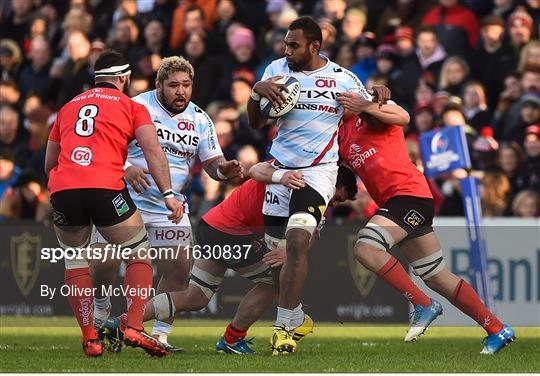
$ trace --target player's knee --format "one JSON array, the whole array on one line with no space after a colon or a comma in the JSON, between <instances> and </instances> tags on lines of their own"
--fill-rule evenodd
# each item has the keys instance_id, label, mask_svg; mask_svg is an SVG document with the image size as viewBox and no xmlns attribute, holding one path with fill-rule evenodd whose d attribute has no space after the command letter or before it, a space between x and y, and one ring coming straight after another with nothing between
<instances>
[{"instance_id":1,"label":"player's knee","mask_svg":"<svg viewBox=\"0 0 540 376\"><path fill-rule=\"evenodd\" d=\"M290 216L287 224L286 235L287 239L289 239L289 232L299 233L304 232L307 234L307 243L316 229L318 221L312 214L305 212L297 212ZM297 237L301 235L296 235Z\"/></svg>"},{"instance_id":2,"label":"player's knee","mask_svg":"<svg viewBox=\"0 0 540 376\"><path fill-rule=\"evenodd\" d=\"M194 294L196 290L192 290L193 286L198 288L203 294L197 294L198 297L202 295L206 297L207 301L209 301L215 293L219 287L222 281L223 277L215 276L208 272L194 265L192 269L189 283L188 292Z\"/></svg>"},{"instance_id":3,"label":"player's knee","mask_svg":"<svg viewBox=\"0 0 540 376\"><path fill-rule=\"evenodd\" d=\"M444 279L444 271L447 270L446 264L443 257L442 248L436 252L430 255L414 261L410 263L414 275L418 276L426 282L426 283L437 284Z\"/></svg>"},{"instance_id":4,"label":"player's knee","mask_svg":"<svg viewBox=\"0 0 540 376\"><path fill-rule=\"evenodd\" d=\"M166 281L168 285L174 287L174 290L179 290L187 287L189 279L189 264L185 265L187 260L171 260L162 261L159 265L159 269L162 274L162 278Z\"/></svg>"},{"instance_id":5,"label":"player's knee","mask_svg":"<svg viewBox=\"0 0 540 376\"><path fill-rule=\"evenodd\" d=\"M202 290L200 286L192 284L190 284L188 288L188 297L187 301L188 301L186 308L187 311L198 311L206 307L209 303L214 292L209 296Z\"/></svg>"},{"instance_id":6,"label":"player's knee","mask_svg":"<svg viewBox=\"0 0 540 376\"><path fill-rule=\"evenodd\" d=\"M358 232L357 245L361 246L366 245L376 249L389 252L395 243L395 242L392 236L385 228L374 223L369 223Z\"/></svg>"}]
</instances>

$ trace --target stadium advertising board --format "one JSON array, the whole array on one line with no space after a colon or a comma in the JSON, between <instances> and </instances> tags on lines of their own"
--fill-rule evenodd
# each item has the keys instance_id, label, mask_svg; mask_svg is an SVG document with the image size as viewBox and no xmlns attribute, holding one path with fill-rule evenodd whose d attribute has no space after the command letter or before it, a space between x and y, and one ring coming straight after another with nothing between
<instances>
[{"instance_id":1,"label":"stadium advertising board","mask_svg":"<svg viewBox=\"0 0 540 376\"><path fill-rule=\"evenodd\" d=\"M517 326L540 326L540 220L536 219L501 218L484 219L484 229L487 245L487 272L494 304L494 312L505 321ZM435 229L442 245L444 256L448 266L457 276L466 280L476 289L476 283L475 274L471 257L470 246L465 226L465 218L436 218L435 223ZM434 325L445 326L471 326L476 325L473 321L451 305L445 303L445 299L430 290L430 295L443 302L444 314L435 321ZM424 285L418 277L414 277L414 281L420 286Z\"/></svg>"}]
</instances>

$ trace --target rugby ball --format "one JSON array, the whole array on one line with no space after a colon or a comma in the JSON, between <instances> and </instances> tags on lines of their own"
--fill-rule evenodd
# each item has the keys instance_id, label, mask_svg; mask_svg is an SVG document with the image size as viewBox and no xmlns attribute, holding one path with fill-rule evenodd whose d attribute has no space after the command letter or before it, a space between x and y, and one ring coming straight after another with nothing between
<instances>
[{"instance_id":1,"label":"rugby ball","mask_svg":"<svg viewBox=\"0 0 540 376\"><path fill-rule=\"evenodd\" d=\"M294 108L298 101L300 97L301 90L299 82L295 77L285 76L276 80L275 82L280 84L284 84L287 89L288 89L289 93L282 89L282 93L285 95L286 101L282 106L276 108L272 106L270 101L266 98L262 96L260 103L261 114L265 117L276 118L280 117L286 114Z\"/></svg>"}]
</instances>

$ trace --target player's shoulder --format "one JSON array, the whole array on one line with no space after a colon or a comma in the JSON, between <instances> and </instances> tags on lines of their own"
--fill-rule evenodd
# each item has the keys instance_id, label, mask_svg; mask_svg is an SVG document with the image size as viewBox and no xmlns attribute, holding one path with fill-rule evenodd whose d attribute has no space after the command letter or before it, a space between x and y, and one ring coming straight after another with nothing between
<instances>
[{"instance_id":1,"label":"player's shoulder","mask_svg":"<svg viewBox=\"0 0 540 376\"><path fill-rule=\"evenodd\" d=\"M213 123L210 117L203 109L193 102L190 101L185 111L187 113L191 115L195 121L196 125L204 127L209 126L213 126Z\"/></svg>"},{"instance_id":2,"label":"player's shoulder","mask_svg":"<svg viewBox=\"0 0 540 376\"><path fill-rule=\"evenodd\" d=\"M274 60L267 67L267 71L271 72L274 76L277 75L286 73L290 73L290 70L287 62L285 57Z\"/></svg>"},{"instance_id":3,"label":"player's shoulder","mask_svg":"<svg viewBox=\"0 0 540 376\"><path fill-rule=\"evenodd\" d=\"M332 61L329 61L329 63L325 70L326 72L330 73L336 77L345 80L349 81L353 81L358 84L362 84L360 80L354 73L347 69Z\"/></svg>"},{"instance_id":4,"label":"player's shoulder","mask_svg":"<svg viewBox=\"0 0 540 376\"><path fill-rule=\"evenodd\" d=\"M150 106L154 104L154 96L155 90L151 90L139 94L131 98L135 103L141 104L145 106Z\"/></svg>"}]
</instances>

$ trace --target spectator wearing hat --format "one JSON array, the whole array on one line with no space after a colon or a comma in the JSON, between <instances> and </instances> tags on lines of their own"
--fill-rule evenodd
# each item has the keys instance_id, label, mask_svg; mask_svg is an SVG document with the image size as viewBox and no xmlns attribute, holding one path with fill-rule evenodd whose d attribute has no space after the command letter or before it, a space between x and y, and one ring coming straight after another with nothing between
<instances>
[{"instance_id":1,"label":"spectator wearing hat","mask_svg":"<svg viewBox=\"0 0 540 376\"><path fill-rule=\"evenodd\" d=\"M433 26L436 31L439 41L444 47L448 54L453 55L466 56L476 45L479 34L479 25L476 15L469 9L459 4L459 0L438 0L439 4L425 14L422 24Z\"/></svg>"},{"instance_id":2,"label":"spectator wearing hat","mask_svg":"<svg viewBox=\"0 0 540 376\"><path fill-rule=\"evenodd\" d=\"M418 142L420 134L433 130L435 126L435 119L434 115L433 108L429 102L418 102L414 108L413 113L413 126L407 131L406 138Z\"/></svg>"},{"instance_id":3,"label":"spectator wearing hat","mask_svg":"<svg viewBox=\"0 0 540 376\"><path fill-rule=\"evenodd\" d=\"M488 126L483 126L479 132L479 137L476 138L472 145L471 154L474 169L484 171L494 171L498 170L497 160L498 158L499 143L493 138L493 129Z\"/></svg>"},{"instance_id":4,"label":"spectator wearing hat","mask_svg":"<svg viewBox=\"0 0 540 376\"><path fill-rule=\"evenodd\" d=\"M395 44L398 50L399 57L401 62L403 62L410 58L414 56L415 43L414 30L407 26L404 26L396 28L394 35Z\"/></svg>"},{"instance_id":5,"label":"spectator wearing hat","mask_svg":"<svg viewBox=\"0 0 540 376\"><path fill-rule=\"evenodd\" d=\"M352 46L352 51L356 62L350 69L362 82L366 82L369 76L375 74L377 70L375 56L374 54L376 46L375 35L371 32L364 32Z\"/></svg>"},{"instance_id":6,"label":"spectator wearing hat","mask_svg":"<svg viewBox=\"0 0 540 376\"><path fill-rule=\"evenodd\" d=\"M441 117L441 124L443 127L454 126L461 126L465 133L469 150L473 150L473 144L476 139L478 134L474 128L467 124L465 116L463 112L463 108L461 98L454 96L450 96L447 103L444 107Z\"/></svg>"},{"instance_id":7,"label":"spectator wearing hat","mask_svg":"<svg viewBox=\"0 0 540 376\"><path fill-rule=\"evenodd\" d=\"M447 56L445 51L438 41L435 31L429 26L424 26L418 31L416 42L417 47L413 58L409 59L402 64L399 74L392 86L393 91L393 95L399 103L406 105L411 109L414 105L414 91L421 77L428 73L435 82L438 80L442 65Z\"/></svg>"},{"instance_id":8,"label":"spectator wearing hat","mask_svg":"<svg viewBox=\"0 0 540 376\"><path fill-rule=\"evenodd\" d=\"M376 34L378 38L378 42L381 43L387 38L393 35L395 38L398 28L406 28L412 30L410 31L417 29L420 25L424 16L430 8L431 6L429 2L425 0L398 0L391 5L386 6L380 18L376 28ZM414 41L414 36L412 36L412 40Z\"/></svg>"},{"instance_id":9,"label":"spectator wearing hat","mask_svg":"<svg viewBox=\"0 0 540 376\"><path fill-rule=\"evenodd\" d=\"M51 79L49 72L51 65L51 54L50 45L44 37L35 37L32 41L30 49L30 56L29 56L31 63L22 69L19 80L19 86L22 98L26 98L29 93L35 93L43 97L45 94L51 83Z\"/></svg>"},{"instance_id":10,"label":"spectator wearing hat","mask_svg":"<svg viewBox=\"0 0 540 376\"><path fill-rule=\"evenodd\" d=\"M467 123L471 125L476 131L478 131L487 124L491 123L491 114L489 113L486 101L486 95L484 87L478 81L470 81L465 84L462 97L463 99L463 111L465 115Z\"/></svg>"},{"instance_id":11,"label":"spectator wearing hat","mask_svg":"<svg viewBox=\"0 0 540 376\"><path fill-rule=\"evenodd\" d=\"M255 75L255 70L258 64L258 60L255 55L255 38L254 33L249 29L241 26L235 28L230 35L229 42L229 50L230 52L222 63L222 73L221 82L219 86L219 90L218 99L229 99L231 86L233 77L239 72L244 72L249 73L253 78Z\"/></svg>"},{"instance_id":12,"label":"spectator wearing hat","mask_svg":"<svg viewBox=\"0 0 540 376\"><path fill-rule=\"evenodd\" d=\"M523 73L520 80L521 95L519 99L511 104L506 112L495 118L494 123L495 134L498 139L506 141L516 141L521 144L523 137L523 129L527 124L525 120L529 121L529 125L531 120L522 118L522 111L524 103L528 107L529 105L536 106L540 93L540 70L534 70L526 69Z\"/></svg>"},{"instance_id":13,"label":"spectator wearing hat","mask_svg":"<svg viewBox=\"0 0 540 376\"><path fill-rule=\"evenodd\" d=\"M390 79L395 77L397 73L395 72L397 59L398 59L398 52L396 47L392 44L383 44L378 47L375 53L376 65L377 70L377 74L384 77L390 82Z\"/></svg>"},{"instance_id":14,"label":"spectator wearing hat","mask_svg":"<svg viewBox=\"0 0 540 376\"><path fill-rule=\"evenodd\" d=\"M512 12L508 18L508 31L510 39L510 43L518 55L523 47L531 40L533 29L533 21L531 16L527 12L525 8L519 5L514 12Z\"/></svg>"},{"instance_id":15,"label":"spectator wearing hat","mask_svg":"<svg viewBox=\"0 0 540 376\"><path fill-rule=\"evenodd\" d=\"M23 60L23 57L20 46L12 39L2 39L0 42L0 80L17 80L20 68Z\"/></svg>"},{"instance_id":16,"label":"spectator wearing hat","mask_svg":"<svg viewBox=\"0 0 540 376\"><path fill-rule=\"evenodd\" d=\"M492 107L496 106L500 94L504 88L504 78L515 69L517 63L516 56L512 48L508 44L503 42L505 27L504 21L501 17L494 15L490 15L483 18L480 34L480 42L471 55L470 59L472 75L486 88L488 105Z\"/></svg>"},{"instance_id":17,"label":"spectator wearing hat","mask_svg":"<svg viewBox=\"0 0 540 376\"><path fill-rule=\"evenodd\" d=\"M526 128L524 133L525 137L523 142L526 158L524 166L517 179L519 188L524 189L530 189L536 192L540 192L540 123L531 125Z\"/></svg>"},{"instance_id":18,"label":"spectator wearing hat","mask_svg":"<svg viewBox=\"0 0 540 376\"><path fill-rule=\"evenodd\" d=\"M34 2L31 0L11 0L11 13L5 18L3 18L0 24L0 39L6 38L14 40L18 44L19 48L22 48L25 40L30 36L30 24L32 19L34 7Z\"/></svg>"}]
</instances>

